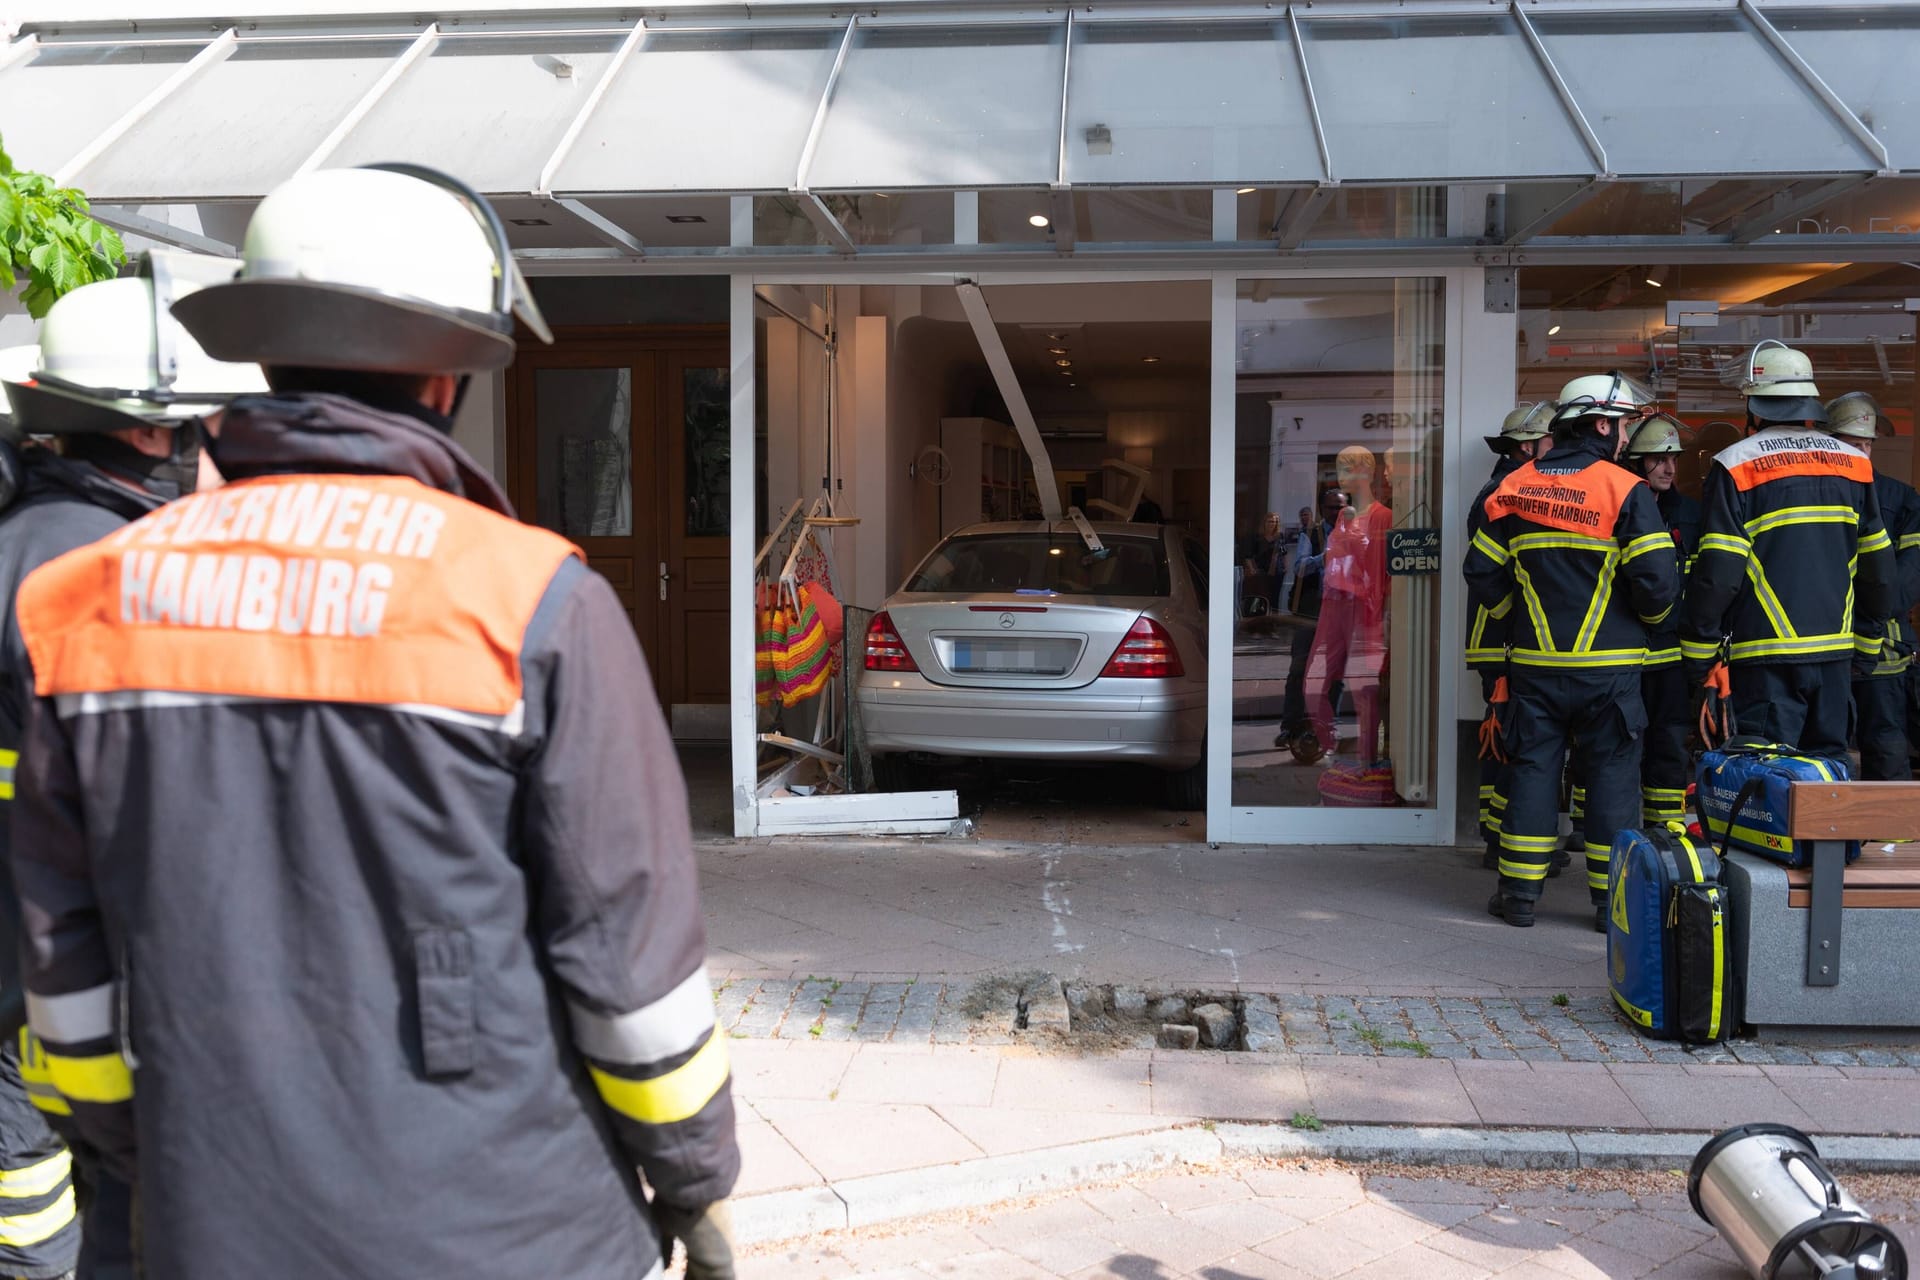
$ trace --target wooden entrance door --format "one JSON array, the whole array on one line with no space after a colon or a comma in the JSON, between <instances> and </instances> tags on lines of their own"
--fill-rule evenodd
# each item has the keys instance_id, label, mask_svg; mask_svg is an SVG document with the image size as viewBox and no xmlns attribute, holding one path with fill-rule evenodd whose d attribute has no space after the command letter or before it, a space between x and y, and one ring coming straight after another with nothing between
<instances>
[{"instance_id":1,"label":"wooden entrance door","mask_svg":"<svg viewBox=\"0 0 1920 1280\"><path fill-rule=\"evenodd\" d=\"M551 348L523 344L507 383L507 449L509 488L521 517L571 538L610 583L630 615L664 705L726 702L727 694L727 618L729 382L724 328L561 330Z\"/></svg>"}]
</instances>

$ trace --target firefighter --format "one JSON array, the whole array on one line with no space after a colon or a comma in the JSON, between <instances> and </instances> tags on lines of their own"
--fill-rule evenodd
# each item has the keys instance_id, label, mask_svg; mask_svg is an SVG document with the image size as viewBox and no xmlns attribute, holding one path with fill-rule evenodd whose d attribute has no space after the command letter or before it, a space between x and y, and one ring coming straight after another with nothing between
<instances>
[{"instance_id":1,"label":"firefighter","mask_svg":"<svg viewBox=\"0 0 1920 1280\"><path fill-rule=\"evenodd\" d=\"M1827 420L1806 354L1767 339L1749 353L1742 389L1747 405L1747 437L1716 455L1704 484L1702 538L1688 582L1679 628L1689 689L1698 689L1717 662L1725 662L1737 730L1814 754L1841 757L1847 749L1852 656L1879 652L1878 638L1893 608L1893 554L1866 456L1821 429Z\"/></svg>"},{"instance_id":2,"label":"firefighter","mask_svg":"<svg viewBox=\"0 0 1920 1280\"><path fill-rule=\"evenodd\" d=\"M1650 628L1664 621L1678 590L1676 553L1647 484L1614 463L1629 423L1640 416L1648 397L1620 374L1577 377L1566 385L1553 420L1551 452L1504 477L1484 505L1485 524L1474 534L1464 571L1474 604L1509 613L1510 698L1503 742L1513 763L1509 798L1500 838L1499 883L1487 909L1514 927L1531 927L1557 838L1562 763L1571 742L1585 770L1587 881L1598 927L1604 927L1608 856L1614 833L1637 824L1641 736L1646 725L1639 684Z\"/></svg>"},{"instance_id":3,"label":"firefighter","mask_svg":"<svg viewBox=\"0 0 1920 1280\"><path fill-rule=\"evenodd\" d=\"M1906 717L1916 636L1909 614L1920 598L1920 495L1909 485L1875 467L1874 488L1885 527L1895 547L1896 578L1891 614L1881 634L1862 637L1875 647L1872 653L1857 653L1853 659L1852 688L1862 779L1883 781L1912 779ZM1876 437L1892 435L1891 425L1867 392L1850 392L1827 403L1828 431L1870 458Z\"/></svg>"},{"instance_id":4,"label":"firefighter","mask_svg":"<svg viewBox=\"0 0 1920 1280\"><path fill-rule=\"evenodd\" d=\"M41 565L109 534L191 488L197 476L198 420L231 394L263 386L256 369L208 361L166 312L172 288L169 275L143 259L140 274L84 286L57 300L42 322L42 340L5 378L14 431L46 442L0 445L9 482L0 486L0 590L6 614L0 630L0 844L2 865L26 708L32 697L30 664L13 613L21 581ZM63 1127L69 1110L53 1090L36 1053L19 1054L26 1011L17 964L18 906L6 877L0 915L0 977L5 1021L0 1063L0 1189L8 1209L0 1224L0 1275L53 1276L74 1268L83 1280L132 1275L128 1188L90 1161L83 1161L84 1235L75 1221L69 1154L46 1122Z\"/></svg>"},{"instance_id":5,"label":"firefighter","mask_svg":"<svg viewBox=\"0 0 1920 1280\"><path fill-rule=\"evenodd\" d=\"M726 1037L716 1031L683 782L630 621L611 589L561 537L516 521L494 481L450 439L465 379L512 360L514 314L544 336L494 211L477 194L428 169L383 166L306 172L267 195L248 224L239 277L184 296L174 314L214 357L260 363L273 393L234 401L207 447L228 484L169 506L36 572L23 587L18 612L36 683L16 799L14 865L27 921L29 1018L76 1126L137 1189L146 1276L244 1280L280 1276L626 1279L658 1274L663 1236L685 1243L692 1280L733 1276L725 1203L739 1171Z\"/></svg>"},{"instance_id":6,"label":"firefighter","mask_svg":"<svg viewBox=\"0 0 1920 1280\"><path fill-rule=\"evenodd\" d=\"M1651 632L1647 661L1642 674L1642 694L1648 720L1641 770L1642 818L1649 827L1686 821L1686 799L1689 770L1688 734L1691 728L1688 691L1681 665L1677 610ZM1675 484L1678 460L1684 449L1681 424L1670 416L1660 412L1645 419L1632 433L1625 451L1629 466L1645 479L1655 497L1661 520L1672 536L1683 578L1698 548L1702 514L1699 502L1680 491Z\"/></svg>"},{"instance_id":7,"label":"firefighter","mask_svg":"<svg viewBox=\"0 0 1920 1280\"><path fill-rule=\"evenodd\" d=\"M1469 540L1485 521L1483 506L1502 480L1537 455L1548 436L1547 420L1555 408L1550 402L1520 404L1506 415L1499 432L1484 439L1497 458L1490 478L1475 497L1468 514L1467 535ZM1506 670L1507 613L1477 606L1472 609L1465 651L1467 664L1480 675L1484 700L1492 704L1498 679ZM1500 819L1506 806L1508 765L1490 748L1480 753L1479 820L1486 846L1482 865L1489 870L1498 867ZM1549 875L1558 873L1557 861Z\"/></svg>"}]
</instances>

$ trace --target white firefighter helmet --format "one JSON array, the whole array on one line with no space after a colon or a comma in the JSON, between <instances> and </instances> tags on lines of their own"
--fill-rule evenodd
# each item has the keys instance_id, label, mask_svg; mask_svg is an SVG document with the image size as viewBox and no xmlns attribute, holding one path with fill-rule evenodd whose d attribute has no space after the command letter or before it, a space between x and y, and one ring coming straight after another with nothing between
<instances>
[{"instance_id":1,"label":"white firefighter helmet","mask_svg":"<svg viewBox=\"0 0 1920 1280\"><path fill-rule=\"evenodd\" d=\"M1563 388L1553 419L1554 425L1566 425L1583 418L1596 416L1615 419L1639 417L1654 398L1648 389L1617 371L1605 373L1579 376L1569 381Z\"/></svg>"},{"instance_id":2,"label":"white firefighter helmet","mask_svg":"<svg viewBox=\"0 0 1920 1280\"><path fill-rule=\"evenodd\" d=\"M1870 394L1863 391L1854 391L1842 395L1826 403L1827 429L1833 436L1868 440L1893 434L1891 423L1880 411L1876 401Z\"/></svg>"},{"instance_id":3,"label":"white firefighter helmet","mask_svg":"<svg viewBox=\"0 0 1920 1280\"><path fill-rule=\"evenodd\" d=\"M1826 413L1813 377L1812 364L1807 355L1774 339L1760 341L1748 354L1741 387L1750 415L1759 420L1769 422L1825 422Z\"/></svg>"},{"instance_id":4,"label":"white firefighter helmet","mask_svg":"<svg viewBox=\"0 0 1920 1280\"><path fill-rule=\"evenodd\" d=\"M1538 440L1549 435L1549 422L1555 407L1552 402L1520 403L1504 417L1499 433L1484 438L1490 449L1497 453L1505 453L1513 445Z\"/></svg>"},{"instance_id":5,"label":"white firefighter helmet","mask_svg":"<svg viewBox=\"0 0 1920 1280\"><path fill-rule=\"evenodd\" d=\"M1665 413L1654 413L1636 427L1625 448L1625 455L1635 457L1677 455L1685 451L1682 438L1683 425L1677 419Z\"/></svg>"},{"instance_id":6,"label":"white firefighter helmet","mask_svg":"<svg viewBox=\"0 0 1920 1280\"><path fill-rule=\"evenodd\" d=\"M505 367L513 357L516 314L544 342L552 337L515 265L498 215L482 197L456 180L420 165L382 165L359 168L316 170L291 178L264 197L247 226L239 276L183 298L176 313L211 354L272 365L409 373L468 373Z\"/></svg>"},{"instance_id":7,"label":"white firefighter helmet","mask_svg":"<svg viewBox=\"0 0 1920 1280\"><path fill-rule=\"evenodd\" d=\"M54 303L44 318L36 358L28 369L17 367L22 353L9 352L1 370L17 433L54 435L115 431L138 426L178 427L208 414L235 396L267 390L258 367L213 361L170 315L168 304L195 286L173 274L167 257L157 254L137 260L141 274L92 283L69 292Z\"/></svg>"}]
</instances>

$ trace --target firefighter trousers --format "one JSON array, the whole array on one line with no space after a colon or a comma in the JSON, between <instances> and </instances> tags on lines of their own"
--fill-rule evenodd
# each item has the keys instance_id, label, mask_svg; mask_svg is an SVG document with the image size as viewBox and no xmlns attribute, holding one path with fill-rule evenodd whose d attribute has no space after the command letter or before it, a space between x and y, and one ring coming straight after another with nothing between
<instances>
[{"instance_id":1,"label":"firefighter trousers","mask_svg":"<svg viewBox=\"0 0 1920 1280\"><path fill-rule=\"evenodd\" d=\"M1483 752L1479 759L1479 820L1481 833L1490 853L1497 857L1499 836L1509 789L1510 764L1499 760L1490 752ZM1490 703L1499 676L1497 672L1481 670L1483 701Z\"/></svg>"},{"instance_id":2,"label":"firefighter trousers","mask_svg":"<svg viewBox=\"0 0 1920 1280\"><path fill-rule=\"evenodd\" d=\"M0 1198L0 1275L35 1280L66 1275L79 1261L81 1240L71 1159L63 1142L49 1127L21 1075L17 1037L0 1042Z\"/></svg>"},{"instance_id":3,"label":"firefighter trousers","mask_svg":"<svg viewBox=\"0 0 1920 1280\"><path fill-rule=\"evenodd\" d=\"M1729 672L1737 733L1793 746L1803 753L1843 758L1847 750L1852 688L1850 657L1821 662L1795 663L1732 663Z\"/></svg>"},{"instance_id":4,"label":"firefighter trousers","mask_svg":"<svg viewBox=\"0 0 1920 1280\"><path fill-rule=\"evenodd\" d=\"M1872 781L1907 781L1913 778L1906 722L1911 671L1885 676L1856 677L1852 684L1857 739L1861 760L1860 778Z\"/></svg>"},{"instance_id":5,"label":"firefighter trousers","mask_svg":"<svg viewBox=\"0 0 1920 1280\"><path fill-rule=\"evenodd\" d=\"M1648 720L1641 769L1642 819L1647 826L1659 827L1668 822L1686 822L1686 796L1690 767L1688 736L1690 725L1690 702L1681 663L1671 662L1642 668L1642 699Z\"/></svg>"},{"instance_id":6,"label":"firefighter trousers","mask_svg":"<svg viewBox=\"0 0 1920 1280\"><path fill-rule=\"evenodd\" d=\"M1572 746L1583 766L1585 799L1584 829L1588 887L1594 904L1605 903L1607 855L1616 832L1638 825L1641 757L1646 717L1641 698L1640 667L1583 671L1517 667L1510 678L1510 724L1505 742L1513 767L1507 808L1501 832L1500 891L1507 896L1537 901L1558 840L1560 784L1566 752Z\"/></svg>"}]
</instances>

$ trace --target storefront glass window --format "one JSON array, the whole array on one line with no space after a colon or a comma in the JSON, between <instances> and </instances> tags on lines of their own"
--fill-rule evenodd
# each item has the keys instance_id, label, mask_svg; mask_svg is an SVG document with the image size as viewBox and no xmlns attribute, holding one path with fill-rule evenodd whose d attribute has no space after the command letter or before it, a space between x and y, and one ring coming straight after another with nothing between
<instances>
[{"instance_id":1,"label":"storefront glass window","mask_svg":"<svg viewBox=\"0 0 1920 1280\"><path fill-rule=\"evenodd\" d=\"M1184 181L1199 185L1317 181L1323 176L1295 53L1283 25L1268 22L1221 24L1087 22L1076 25L1068 108L1067 179L1074 184Z\"/></svg>"},{"instance_id":2,"label":"storefront glass window","mask_svg":"<svg viewBox=\"0 0 1920 1280\"><path fill-rule=\"evenodd\" d=\"M1505 13L1483 17L1310 19L1302 26L1334 172L1341 180L1398 180L1496 175L1511 177L1591 173L1592 161L1513 17Z\"/></svg>"},{"instance_id":3,"label":"storefront glass window","mask_svg":"<svg viewBox=\"0 0 1920 1280\"><path fill-rule=\"evenodd\" d=\"M917 26L859 28L837 86L806 182L815 190L998 186L1053 182L1058 173L1058 131L1064 56L1064 22L1003 27L932 28Z\"/></svg>"},{"instance_id":4,"label":"storefront glass window","mask_svg":"<svg viewBox=\"0 0 1920 1280\"><path fill-rule=\"evenodd\" d=\"M1448 188L1435 185L1406 187L1382 186L1342 186L1334 190L1303 236L1303 243L1439 237L1446 233ZM1264 188L1237 192L1238 239L1245 240L1271 239L1290 222L1299 203L1314 195L1310 188Z\"/></svg>"},{"instance_id":5,"label":"storefront glass window","mask_svg":"<svg viewBox=\"0 0 1920 1280\"><path fill-rule=\"evenodd\" d=\"M952 193L907 191L828 194L819 197L854 242L861 246L950 244L954 234ZM798 198L790 196L755 197L755 245L822 246L830 243L804 214Z\"/></svg>"},{"instance_id":6,"label":"storefront glass window","mask_svg":"<svg viewBox=\"0 0 1920 1280\"><path fill-rule=\"evenodd\" d=\"M536 373L538 523L570 538L624 537L632 531L632 401L629 369L617 368L541 369Z\"/></svg>"},{"instance_id":7,"label":"storefront glass window","mask_svg":"<svg viewBox=\"0 0 1920 1280\"><path fill-rule=\"evenodd\" d=\"M1441 645L1437 630L1443 556L1438 540L1443 430L1444 282L1431 278L1373 281L1242 281L1237 306L1232 804L1239 806L1433 807L1438 786L1436 703Z\"/></svg>"}]
</instances>

